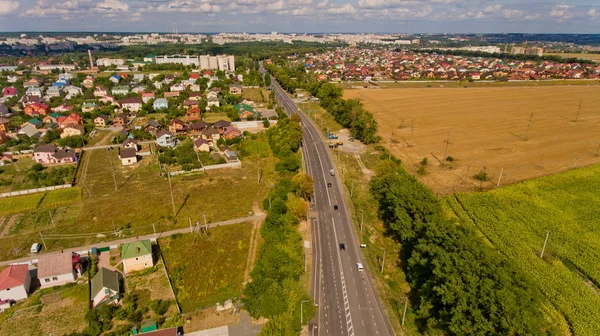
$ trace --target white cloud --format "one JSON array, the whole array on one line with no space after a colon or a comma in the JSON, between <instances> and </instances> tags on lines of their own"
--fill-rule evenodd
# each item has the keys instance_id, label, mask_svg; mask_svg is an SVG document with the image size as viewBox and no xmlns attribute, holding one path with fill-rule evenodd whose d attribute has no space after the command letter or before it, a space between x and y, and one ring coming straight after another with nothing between
<instances>
[{"instance_id":1,"label":"white cloud","mask_svg":"<svg viewBox=\"0 0 600 336\"><path fill-rule=\"evenodd\" d=\"M19 7L20 5L21 4L17 1L0 1L0 15L6 15L14 13Z\"/></svg>"},{"instance_id":2,"label":"white cloud","mask_svg":"<svg viewBox=\"0 0 600 336\"><path fill-rule=\"evenodd\" d=\"M146 12L189 12L212 13L216 13L221 12L221 6L214 1L199 0L173 0L175 1L166 2L159 5L155 6L150 5L149 7L141 9L141 11Z\"/></svg>"},{"instance_id":3,"label":"white cloud","mask_svg":"<svg viewBox=\"0 0 600 336\"><path fill-rule=\"evenodd\" d=\"M129 10L129 6L127 3L121 2L117 0L104 0L96 5L96 10L101 13L123 12L127 12Z\"/></svg>"},{"instance_id":4,"label":"white cloud","mask_svg":"<svg viewBox=\"0 0 600 336\"><path fill-rule=\"evenodd\" d=\"M560 21L563 21L569 19L573 17L573 14L569 11L574 8L574 6L565 4L563 4L565 3L554 6L549 15L552 17L556 18Z\"/></svg>"},{"instance_id":5,"label":"white cloud","mask_svg":"<svg viewBox=\"0 0 600 336\"><path fill-rule=\"evenodd\" d=\"M587 13L588 16L593 18L597 16L598 14L596 9L595 8L591 8L593 9L590 9Z\"/></svg>"},{"instance_id":6,"label":"white cloud","mask_svg":"<svg viewBox=\"0 0 600 336\"><path fill-rule=\"evenodd\" d=\"M325 10L326 13L337 14L353 14L357 12L356 8L351 4L347 3L343 5L338 7L331 7Z\"/></svg>"}]
</instances>

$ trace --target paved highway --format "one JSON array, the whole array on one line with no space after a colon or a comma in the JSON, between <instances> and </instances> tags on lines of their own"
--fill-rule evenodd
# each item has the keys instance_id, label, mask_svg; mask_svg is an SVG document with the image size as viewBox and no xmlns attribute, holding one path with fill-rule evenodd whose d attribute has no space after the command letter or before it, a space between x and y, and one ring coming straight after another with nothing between
<instances>
[{"instance_id":1,"label":"paved highway","mask_svg":"<svg viewBox=\"0 0 600 336\"><path fill-rule=\"evenodd\" d=\"M383 309L361 253L358 240L345 202L343 188L334 165L333 159L324 138L311 121L300 112L304 137L303 148L307 172L315 179L315 192L312 213L317 214L310 219L313 230L313 281L311 294L318 306L318 315L309 325L309 335L345 335L350 336L395 335ZM289 115L299 112L297 106L274 79L271 86L279 103ZM358 271L357 263L361 263L365 267L364 271ZM337 173L333 177L330 173L331 168ZM340 249L340 243L345 244L345 250ZM338 205L338 210L334 210L334 205Z\"/></svg>"}]
</instances>

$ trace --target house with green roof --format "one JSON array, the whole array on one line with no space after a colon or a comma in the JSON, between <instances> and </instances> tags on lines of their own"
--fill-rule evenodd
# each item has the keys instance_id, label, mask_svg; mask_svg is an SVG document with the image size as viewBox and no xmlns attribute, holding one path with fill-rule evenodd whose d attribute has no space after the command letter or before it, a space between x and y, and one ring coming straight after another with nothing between
<instances>
[{"instance_id":1,"label":"house with green roof","mask_svg":"<svg viewBox=\"0 0 600 336\"><path fill-rule=\"evenodd\" d=\"M248 119L248 117L252 117L257 120L258 114L253 108L253 107L247 104L242 103L240 104L236 104L235 107L236 110L240 119Z\"/></svg>"},{"instance_id":2,"label":"house with green roof","mask_svg":"<svg viewBox=\"0 0 600 336\"><path fill-rule=\"evenodd\" d=\"M34 126L35 128L39 128L43 125L42 121L36 118L31 118L33 119L30 119L21 126L24 126L28 124Z\"/></svg>"},{"instance_id":3,"label":"house with green roof","mask_svg":"<svg viewBox=\"0 0 600 336\"><path fill-rule=\"evenodd\" d=\"M124 272L126 275L132 272L141 270L155 266L154 265L152 251L152 245L150 240L146 239L147 240L140 240L125 244L122 245L121 252L121 258L124 268Z\"/></svg>"},{"instance_id":4,"label":"house with green roof","mask_svg":"<svg viewBox=\"0 0 600 336\"><path fill-rule=\"evenodd\" d=\"M91 281L91 295L93 299L93 307L97 307L104 304L117 303L120 299L120 273L101 267Z\"/></svg>"}]
</instances>

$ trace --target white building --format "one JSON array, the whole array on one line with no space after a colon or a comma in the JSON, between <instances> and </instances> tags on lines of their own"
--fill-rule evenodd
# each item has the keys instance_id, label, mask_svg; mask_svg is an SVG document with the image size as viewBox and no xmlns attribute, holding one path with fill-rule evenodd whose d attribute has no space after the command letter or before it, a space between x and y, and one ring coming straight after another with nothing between
<instances>
[{"instance_id":1,"label":"white building","mask_svg":"<svg viewBox=\"0 0 600 336\"><path fill-rule=\"evenodd\" d=\"M28 297L31 281L31 277L27 265L11 265L1 271L0 274L0 300L6 300L17 301L25 299Z\"/></svg>"},{"instance_id":2,"label":"white building","mask_svg":"<svg viewBox=\"0 0 600 336\"><path fill-rule=\"evenodd\" d=\"M46 288L56 286L64 285L68 283L75 282L78 276L78 272L74 266L74 259L78 264L79 256L75 255L72 253L55 253L57 254L52 254L40 256L38 263L38 269L37 276L40 281L41 288Z\"/></svg>"},{"instance_id":3,"label":"white building","mask_svg":"<svg viewBox=\"0 0 600 336\"><path fill-rule=\"evenodd\" d=\"M199 56L200 62L200 69L211 70L221 70L227 72L235 72L235 56L231 55L220 55L216 56L204 55Z\"/></svg>"},{"instance_id":4,"label":"white building","mask_svg":"<svg viewBox=\"0 0 600 336\"><path fill-rule=\"evenodd\" d=\"M183 55L166 55L162 56L156 56L155 59L155 63L158 64L175 64L180 63L186 66L194 64L194 65L199 66L200 62L197 56Z\"/></svg>"},{"instance_id":5,"label":"white building","mask_svg":"<svg viewBox=\"0 0 600 336\"><path fill-rule=\"evenodd\" d=\"M124 64L126 60L124 59L115 59L105 58L101 58L96 60L96 65L99 66L105 66L107 67L113 65L117 66L122 65Z\"/></svg>"}]
</instances>

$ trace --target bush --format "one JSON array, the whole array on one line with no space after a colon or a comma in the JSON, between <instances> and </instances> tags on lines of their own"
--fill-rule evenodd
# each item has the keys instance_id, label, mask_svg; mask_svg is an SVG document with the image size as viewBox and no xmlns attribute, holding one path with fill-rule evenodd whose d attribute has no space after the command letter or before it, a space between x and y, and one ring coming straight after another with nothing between
<instances>
[{"instance_id":1,"label":"bush","mask_svg":"<svg viewBox=\"0 0 600 336\"><path fill-rule=\"evenodd\" d=\"M429 158L425 157L420 161L420 165L423 166L423 167L428 165L428 159Z\"/></svg>"},{"instance_id":2,"label":"bush","mask_svg":"<svg viewBox=\"0 0 600 336\"><path fill-rule=\"evenodd\" d=\"M482 171L474 175L473 177L478 180L484 182L489 180L489 177L487 173L485 167Z\"/></svg>"},{"instance_id":3,"label":"bush","mask_svg":"<svg viewBox=\"0 0 600 336\"><path fill-rule=\"evenodd\" d=\"M152 300L150 304L150 308L156 315L160 316L164 315L167 311L170 305L171 304L167 301L159 300Z\"/></svg>"},{"instance_id":4,"label":"bush","mask_svg":"<svg viewBox=\"0 0 600 336\"><path fill-rule=\"evenodd\" d=\"M420 166L417 171L417 174L420 176L424 176L428 173L427 172L424 166Z\"/></svg>"},{"instance_id":5,"label":"bush","mask_svg":"<svg viewBox=\"0 0 600 336\"><path fill-rule=\"evenodd\" d=\"M449 162L454 162L454 158L451 156L447 156L445 160Z\"/></svg>"}]
</instances>

